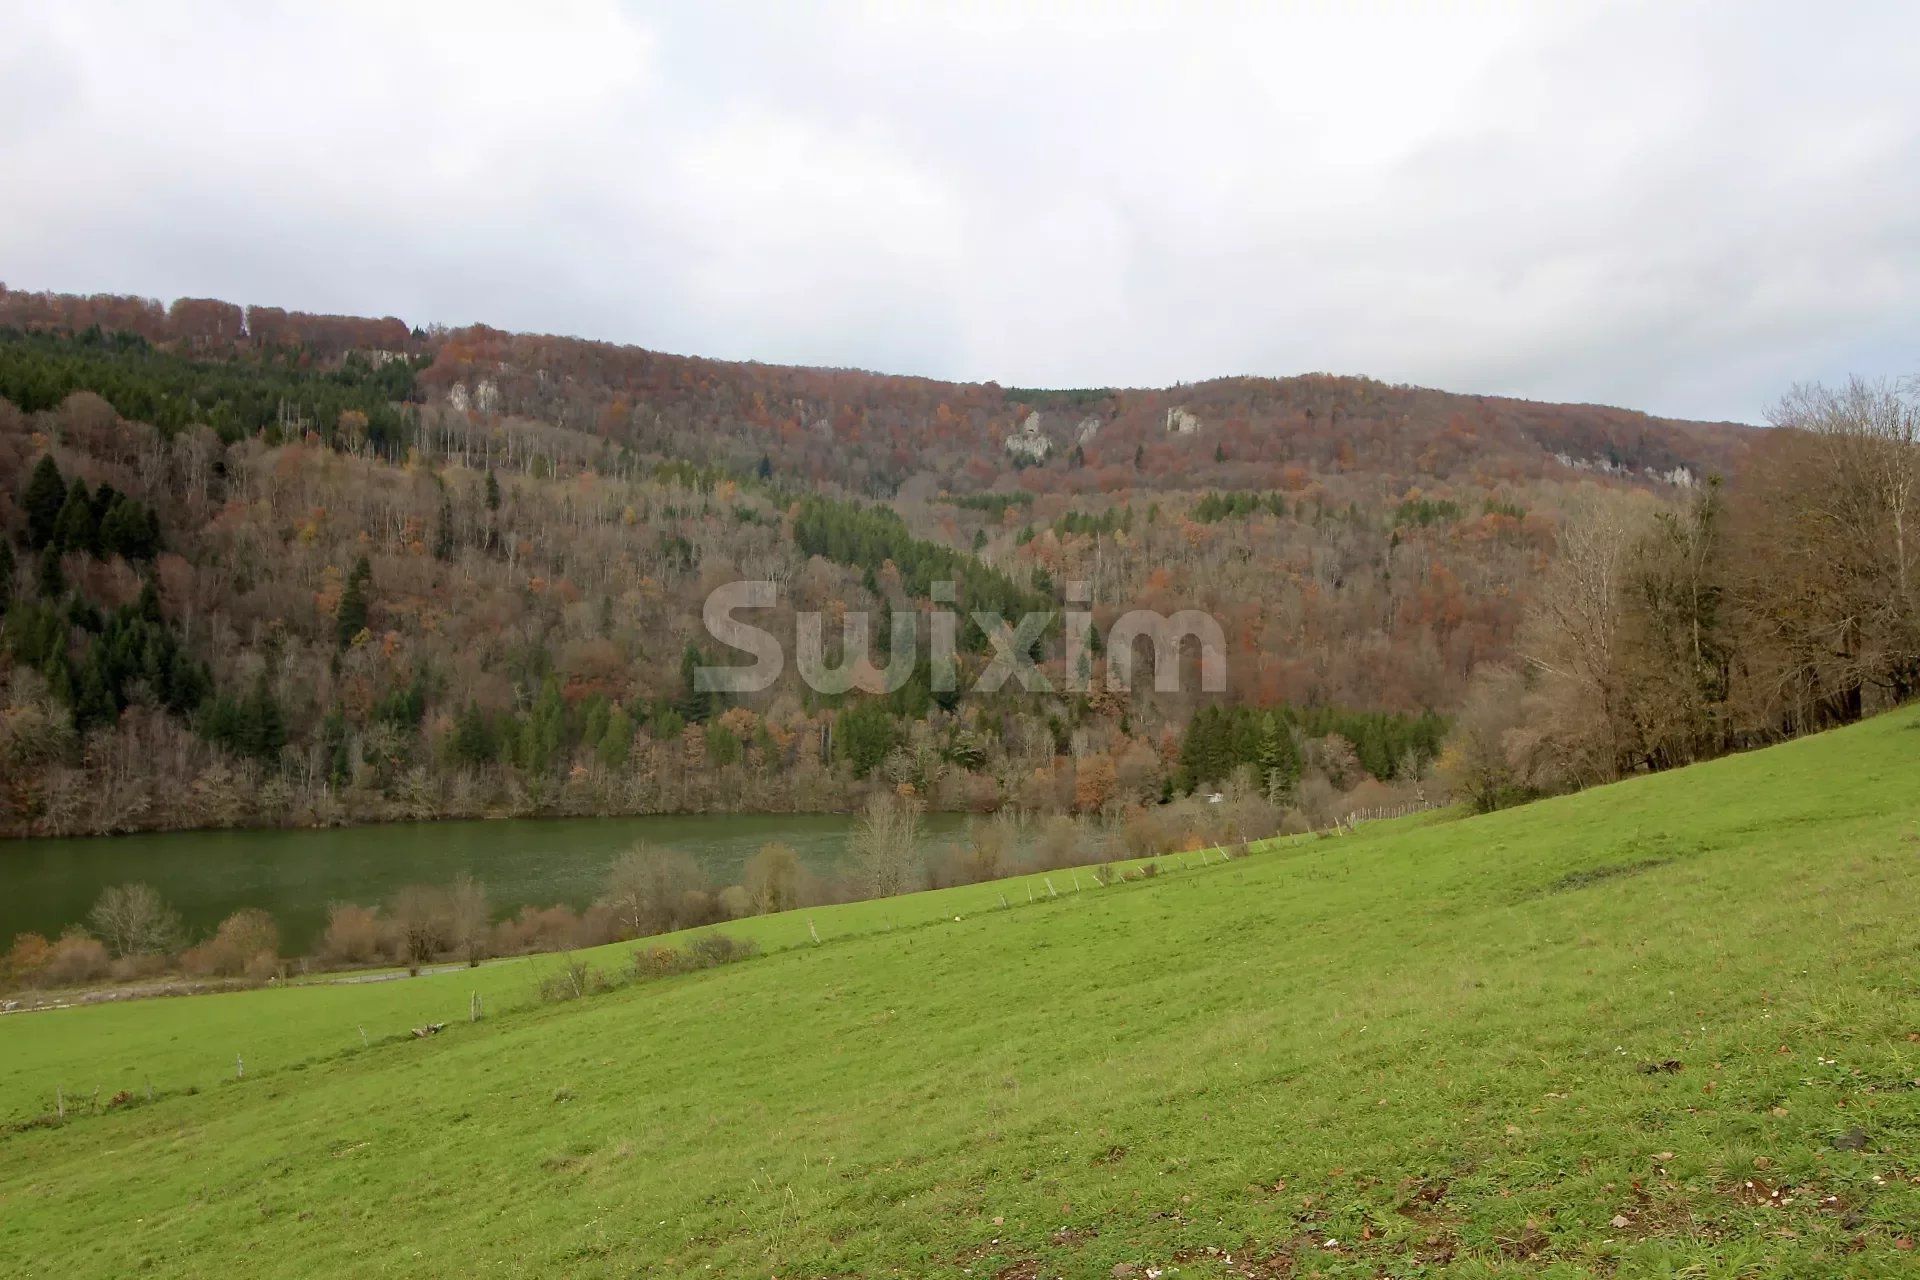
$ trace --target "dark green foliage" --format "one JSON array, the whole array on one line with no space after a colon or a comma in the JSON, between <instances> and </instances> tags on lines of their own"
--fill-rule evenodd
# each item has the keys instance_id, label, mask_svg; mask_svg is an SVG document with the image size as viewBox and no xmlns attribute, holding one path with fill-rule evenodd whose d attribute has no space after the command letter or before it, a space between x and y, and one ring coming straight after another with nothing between
<instances>
[{"instance_id":1,"label":"dark green foliage","mask_svg":"<svg viewBox=\"0 0 1920 1280\"><path fill-rule=\"evenodd\" d=\"M453 515L450 501L443 497L438 510L433 547L433 555L443 562L451 560L455 547L455 537L453 525Z\"/></svg>"},{"instance_id":2,"label":"dark green foliage","mask_svg":"<svg viewBox=\"0 0 1920 1280\"><path fill-rule=\"evenodd\" d=\"M1423 527L1439 523L1451 523L1460 519L1464 513L1459 504L1450 500L1421 498L1402 502L1394 512L1393 523L1397 526L1413 525Z\"/></svg>"},{"instance_id":3,"label":"dark green foliage","mask_svg":"<svg viewBox=\"0 0 1920 1280\"><path fill-rule=\"evenodd\" d=\"M452 758L461 764L475 766L493 762L497 758L499 750L491 721L476 703L470 701L457 718L447 748Z\"/></svg>"},{"instance_id":4,"label":"dark green foliage","mask_svg":"<svg viewBox=\"0 0 1920 1280\"><path fill-rule=\"evenodd\" d=\"M1290 725L1277 713L1269 711L1261 719L1255 747L1255 763L1261 782L1272 793L1290 795L1301 774L1301 759Z\"/></svg>"},{"instance_id":5,"label":"dark green foliage","mask_svg":"<svg viewBox=\"0 0 1920 1280\"><path fill-rule=\"evenodd\" d=\"M0 615L4 615L12 601L16 565L12 544L0 536Z\"/></svg>"},{"instance_id":6,"label":"dark green foliage","mask_svg":"<svg viewBox=\"0 0 1920 1280\"><path fill-rule=\"evenodd\" d=\"M91 498L84 481L75 478L55 521L52 545L61 550L98 554L99 546Z\"/></svg>"},{"instance_id":7,"label":"dark green foliage","mask_svg":"<svg viewBox=\"0 0 1920 1280\"><path fill-rule=\"evenodd\" d=\"M159 549L156 514L136 500L115 494L99 526L99 548L102 555L119 555L131 561L151 560Z\"/></svg>"},{"instance_id":8,"label":"dark green foliage","mask_svg":"<svg viewBox=\"0 0 1920 1280\"><path fill-rule=\"evenodd\" d=\"M968 494L959 496L945 496L939 500L963 509L980 512L997 520L1003 517L1007 510L1017 507L1024 508L1030 506L1033 500L1033 493L1025 491Z\"/></svg>"},{"instance_id":9,"label":"dark green foliage","mask_svg":"<svg viewBox=\"0 0 1920 1280\"><path fill-rule=\"evenodd\" d=\"M484 492L485 506L489 512L498 512L501 502L501 492L496 476L490 467L486 472Z\"/></svg>"},{"instance_id":10,"label":"dark green foliage","mask_svg":"<svg viewBox=\"0 0 1920 1280\"><path fill-rule=\"evenodd\" d=\"M714 692L697 688L697 669L706 664L700 650L690 642L683 651L680 670L680 691L674 707L687 723L702 724L714 713L717 698Z\"/></svg>"},{"instance_id":11,"label":"dark green foliage","mask_svg":"<svg viewBox=\"0 0 1920 1280\"><path fill-rule=\"evenodd\" d=\"M128 334L102 335L96 330L72 336L0 330L0 394L28 413L53 409L75 391L90 390L104 397L123 418L150 423L167 434L203 422L229 441L262 431L297 425L331 442L342 413L354 409L367 416L366 443L384 456L398 456L413 437L413 413L395 402L418 400L413 361L397 360L377 366L352 355L334 372L318 372L299 367L296 359L283 355L209 362L157 351L143 340Z\"/></svg>"},{"instance_id":12,"label":"dark green foliage","mask_svg":"<svg viewBox=\"0 0 1920 1280\"><path fill-rule=\"evenodd\" d=\"M76 726L83 730L112 722L137 695L177 715L188 715L200 706L212 684L206 667L188 657L161 616L150 584L135 603L103 615L91 605L75 599L63 610L45 599L11 609L3 633L7 651L17 663L42 671L55 693L73 709Z\"/></svg>"},{"instance_id":13,"label":"dark green foliage","mask_svg":"<svg viewBox=\"0 0 1920 1280\"><path fill-rule=\"evenodd\" d=\"M267 763L277 762L287 737L284 713L271 690L266 673L262 672L256 680L253 690L243 699L237 700L224 696L215 699L202 716L201 729L203 736L237 754Z\"/></svg>"},{"instance_id":14,"label":"dark green foliage","mask_svg":"<svg viewBox=\"0 0 1920 1280\"><path fill-rule=\"evenodd\" d=\"M418 669L407 686L391 691L376 702L373 711L374 719L404 730L416 730L422 721L433 687L431 676L425 668Z\"/></svg>"},{"instance_id":15,"label":"dark green foliage","mask_svg":"<svg viewBox=\"0 0 1920 1280\"><path fill-rule=\"evenodd\" d=\"M344 710L336 703L321 722L321 754L327 777L336 786L348 781L351 774L351 763L349 749L349 732Z\"/></svg>"},{"instance_id":16,"label":"dark green foliage","mask_svg":"<svg viewBox=\"0 0 1920 1280\"><path fill-rule=\"evenodd\" d=\"M1006 388L1004 394L1008 402L1034 409L1067 409L1084 408L1103 403L1113 397L1111 387L1050 389L1036 388Z\"/></svg>"},{"instance_id":17,"label":"dark green foliage","mask_svg":"<svg viewBox=\"0 0 1920 1280\"><path fill-rule=\"evenodd\" d=\"M1208 493L1197 502L1192 513L1194 520L1201 523L1215 523L1223 520L1243 518L1262 513L1284 518L1286 511L1285 499L1280 493L1233 492L1229 493Z\"/></svg>"},{"instance_id":18,"label":"dark green foliage","mask_svg":"<svg viewBox=\"0 0 1920 1280\"><path fill-rule=\"evenodd\" d=\"M907 594L917 598L929 597L933 582L948 581L956 584L959 610L969 614L973 611L997 611L1011 622L1030 610L1047 610L1048 600L1024 588L1003 573L945 545L914 537L896 512L884 507L869 507L816 496L803 497L794 525L794 538L801 551L876 574L889 560L896 566ZM988 648L986 634L968 616L961 626L962 642L977 651Z\"/></svg>"},{"instance_id":19,"label":"dark green foliage","mask_svg":"<svg viewBox=\"0 0 1920 1280\"><path fill-rule=\"evenodd\" d=\"M1268 770L1278 769L1286 785L1298 778L1300 765L1292 734L1318 739L1335 733L1351 741L1362 766L1375 778L1395 778L1406 759L1428 760L1436 756L1447 729L1447 720L1430 712L1415 717L1393 713L1341 711L1327 708L1262 710L1256 707L1208 705L1198 709L1183 737L1177 784L1182 791L1223 782L1241 765L1252 765L1264 783Z\"/></svg>"},{"instance_id":20,"label":"dark green foliage","mask_svg":"<svg viewBox=\"0 0 1920 1280\"><path fill-rule=\"evenodd\" d=\"M856 777L866 777L882 762L895 745L897 734L895 720L884 703L873 699L860 699L837 717L834 732L834 755L850 765Z\"/></svg>"},{"instance_id":21,"label":"dark green foliage","mask_svg":"<svg viewBox=\"0 0 1920 1280\"><path fill-rule=\"evenodd\" d=\"M53 541L56 523L66 499L67 487L57 465L50 455L43 455L36 465L23 495L23 504L28 520L28 546L36 551L47 546Z\"/></svg>"},{"instance_id":22,"label":"dark green foliage","mask_svg":"<svg viewBox=\"0 0 1920 1280\"><path fill-rule=\"evenodd\" d=\"M340 648L346 648L368 626L368 586L371 576L370 562L364 554L357 561L350 575L336 610L336 638Z\"/></svg>"},{"instance_id":23,"label":"dark green foliage","mask_svg":"<svg viewBox=\"0 0 1920 1280\"><path fill-rule=\"evenodd\" d=\"M1097 515L1078 511L1069 511L1055 522L1053 527L1057 533L1064 535L1075 534L1096 536L1110 534L1118 530L1130 530L1132 526L1132 512L1129 505L1110 509Z\"/></svg>"},{"instance_id":24,"label":"dark green foliage","mask_svg":"<svg viewBox=\"0 0 1920 1280\"><path fill-rule=\"evenodd\" d=\"M41 551L36 574L36 590L41 600L52 601L64 594L66 587L64 575L60 561L60 552L50 544Z\"/></svg>"}]
</instances>

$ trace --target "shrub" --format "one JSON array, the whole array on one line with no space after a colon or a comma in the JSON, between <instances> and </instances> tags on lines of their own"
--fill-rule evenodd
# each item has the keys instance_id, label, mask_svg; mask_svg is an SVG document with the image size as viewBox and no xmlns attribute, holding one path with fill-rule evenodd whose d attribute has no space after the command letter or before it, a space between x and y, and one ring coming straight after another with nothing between
<instances>
[{"instance_id":1,"label":"shrub","mask_svg":"<svg viewBox=\"0 0 1920 1280\"><path fill-rule=\"evenodd\" d=\"M709 932L690 940L683 949L658 946L637 950L634 957L634 976L641 979L662 977L710 968L743 960L759 954L758 944L749 939L739 939L723 933Z\"/></svg>"},{"instance_id":2,"label":"shrub","mask_svg":"<svg viewBox=\"0 0 1920 1280\"><path fill-rule=\"evenodd\" d=\"M260 909L246 908L233 913L222 922L211 939L187 951L182 957L182 967L187 973L204 976L235 977L247 975L263 955L267 958L268 973L277 972L279 940L278 928L272 918Z\"/></svg>"},{"instance_id":3,"label":"shrub","mask_svg":"<svg viewBox=\"0 0 1920 1280\"><path fill-rule=\"evenodd\" d=\"M551 1003L581 998L606 986L604 980L584 962L567 955L560 970L545 977L539 983L538 994L541 1001Z\"/></svg>"},{"instance_id":4,"label":"shrub","mask_svg":"<svg viewBox=\"0 0 1920 1280\"><path fill-rule=\"evenodd\" d=\"M1080 861L1081 827L1072 817L1055 816L1048 819L1043 826L1035 846L1034 860L1037 869L1052 870L1074 866Z\"/></svg>"},{"instance_id":5,"label":"shrub","mask_svg":"<svg viewBox=\"0 0 1920 1280\"><path fill-rule=\"evenodd\" d=\"M661 933L708 921L714 908L706 875L690 855L642 842L621 855L610 870L601 904L610 909L624 937L635 937Z\"/></svg>"},{"instance_id":6,"label":"shrub","mask_svg":"<svg viewBox=\"0 0 1920 1280\"><path fill-rule=\"evenodd\" d=\"M488 954L490 938L490 910L485 887L463 874L455 880L446 892L447 928L447 942L470 966L476 966Z\"/></svg>"},{"instance_id":7,"label":"shrub","mask_svg":"<svg viewBox=\"0 0 1920 1280\"><path fill-rule=\"evenodd\" d=\"M110 976L116 981L129 981L156 977L165 972L168 966L167 956L155 954L122 956L112 962Z\"/></svg>"},{"instance_id":8,"label":"shrub","mask_svg":"<svg viewBox=\"0 0 1920 1280\"><path fill-rule=\"evenodd\" d=\"M44 936L37 933L23 933L16 936L4 959L0 961L0 978L14 985L30 986L41 977L43 969L52 957L53 947Z\"/></svg>"},{"instance_id":9,"label":"shrub","mask_svg":"<svg viewBox=\"0 0 1920 1280\"><path fill-rule=\"evenodd\" d=\"M319 955L326 963L339 965L372 963L382 952L382 926L376 910L349 903L335 903L329 909L329 921L319 946Z\"/></svg>"},{"instance_id":10,"label":"shrub","mask_svg":"<svg viewBox=\"0 0 1920 1280\"><path fill-rule=\"evenodd\" d=\"M396 958L413 972L450 946L453 940L452 906L446 889L427 885L413 885L400 888L389 905L388 914L391 923L391 942Z\"/></svg>"},{"instance_id":11,"label":"shrub","mask_svg":"<svg viewBox=\"0 0 1920 1280\"><path fill-rule=\"evenodd\" d=\"M696 937L687 945L686 952L694 968L708 968L743 960L758 954L758 944L749 939L740 939L720 932L709 932Z\"/></svg>"},{"instance_id":12,"label":"shrub","mask_svg":"<svg viewBox=\"0 0 1920 1280\"><path fill-rule=\"evenodd\" d=\"M793 848L785 843L773 842L762 846L748 862L743 872L742 887L749 900L752 913L766 913L786 910L809 904L815 893L811 876Z\"/></svg>"},{"instance_id":13,"label":"shrub","mask_svg":"<svg viewBox=\"0 0 1920 1280\"><path fill-rule=\"evenodd\" d=\"M497 954L522 954L541 951L559 951L580 944L581 920L568 906L557 905L541 908L530 905L522 907L517 915L494 925L492 947Z\"/></svg>"},{"instance_id":14,"label":"shrub","mask_svg":"<svg viewBox=\"0 0 1920 1280\"><path fill-rule=\"evenodd\" d=\"M53 945L46 963L41 970L41 977L48 985L65 986L96 981L108 975L111 963L106 946L90 935L76 928L67 931Z\"/></svg>"},{"instance_id":15,"label":"shrub","mask_svg":"<svg viewBox=\"0 0 1920 1280\"><path fill-rule=\"evenodd\" d=\"M1120 833L1121 844L1128 856L1136 858L1150 856L1163 852L1170 845L1170 834L1160 814L1149 808L1139 807L1128 811Z\"/></svg>"}]
</instances>

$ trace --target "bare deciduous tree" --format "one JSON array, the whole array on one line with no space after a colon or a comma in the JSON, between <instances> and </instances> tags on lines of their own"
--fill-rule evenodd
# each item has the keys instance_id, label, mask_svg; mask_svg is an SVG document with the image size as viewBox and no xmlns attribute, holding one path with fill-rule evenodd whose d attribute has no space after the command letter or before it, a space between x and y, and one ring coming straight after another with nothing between
<instances>
[{"instance_id":1,"label":"bare deciduous tree","mask_svg":"<svg viewBox=\"0 0 1920 1280\"><path fill-rule=\"evenodd\" d=\"M850 842L855 878L864 894L870 897L890 896L907 890L918 869L920 804L912 797L881 792L871 799L863 811Z\"/></svg>"},{"instance_id":2,"label":"bare deciduous tree","mask_svg":"<svg viewBox=\"0 0 1920 1280\"><path fill-rule=\"evenodd\" d=\"M110 887L102 893L88 917L94 931L117 957L168 953L178 948L183 938L179 916L167 907L153 888L145 884L133 883Z\"/></svg>"}]
</instances>

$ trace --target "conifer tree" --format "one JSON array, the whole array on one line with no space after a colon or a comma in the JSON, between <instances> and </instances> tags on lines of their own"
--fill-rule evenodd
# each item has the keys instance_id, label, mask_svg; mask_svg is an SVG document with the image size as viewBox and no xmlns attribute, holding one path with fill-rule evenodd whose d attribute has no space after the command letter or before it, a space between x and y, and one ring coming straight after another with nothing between
<instances>
[{"instance_id":1,"label":"conifer tree","mask_svg":"<svg viewBox=\"0 0 1920 1280\"><path fill-rule=\"evenodd\" d=\"M43 455L33 472L24 494L23 503L28 519L28 546L36 551L48 546L53 539L56 523L67 495L67 487L57 465L50 455Z\"/></svg>"},{"instance_id":2,"label":"conifer tree","mask_svg":"<svg viewBox=\"0 0 1920 1280\"><path fill-rule=\"evenodd\" d=\"M368 625L367 585L371 575L369 560L363 554L351 572L336 611L336 630L339 647L346 648Z\"/></svg>"},{"instance_id":3,"label":"conifer tree","mask_svg":"<svg viewBox=\"0 0 1920 1280\"><path fill-rule=\"evenodd\" d=\"M91 499L84 481L76 477L56 518L52 544L64 551L98 553L98 533L94 522Z\"/></svg>"},{"instance_id":4,"label":"conifer tree","mask_svg":"<svg viewBox=\"0 0 1920 1280\"><path fill-rule=\"evenodd\" d=\"M42 600L51 601L58 599L65 591L65 580L60 561L60 553L54 546L48 545L41 552L38 565L36 580L37 593Z\"/></svg>"}]
</instances>

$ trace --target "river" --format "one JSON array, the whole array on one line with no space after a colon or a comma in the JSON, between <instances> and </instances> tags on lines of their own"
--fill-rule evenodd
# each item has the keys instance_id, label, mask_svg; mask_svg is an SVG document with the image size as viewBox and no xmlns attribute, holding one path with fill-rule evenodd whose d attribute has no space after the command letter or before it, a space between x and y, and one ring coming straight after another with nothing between
<instances>
[{"instance_id":1,"label":"river","mask_svg":"<svg viewBox=\"0 0 1920 1280\"><path fill-rule=\"evenodd\" d=\"M129 881L152 885L196 936L207 934L224 916L241 907L262 907L279 921L287 954L302 954L317 940L332 902L380 903L405 884L447 882L465 872L486 886L496 917L512 914L524 905L585 907L597 896L612 860L636 841L645 840L688 852L707 870L717 887L738 882L744 863L765 843L783 840L817 871L830 872L842 861L853 819L840 815L693 815L604 818L437 822L313 830L250 830L175 832L112 837L0 840L0 950L19 932L36 931L52 938L68 925L82 921L104 887ZM958 837L963 820L956 815L930 815L922 844L929 854Z\"/></svg>"}]
</instances>

